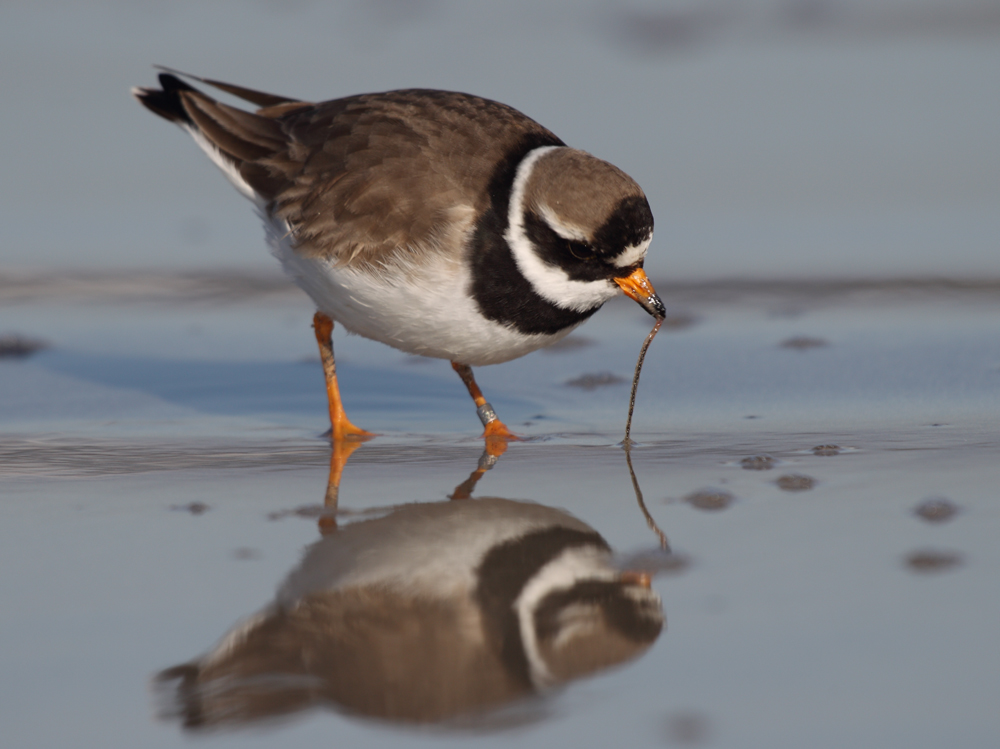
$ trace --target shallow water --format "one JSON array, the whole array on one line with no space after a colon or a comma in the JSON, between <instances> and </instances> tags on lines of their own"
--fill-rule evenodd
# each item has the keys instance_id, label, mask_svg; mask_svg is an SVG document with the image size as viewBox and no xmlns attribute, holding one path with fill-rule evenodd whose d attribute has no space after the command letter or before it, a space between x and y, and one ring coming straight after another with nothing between
<instances>
[{"instance_id":1,"label":"shallow water","mask_svg":"<svg viewBox=\"0 0 1000 749\"><path fill-rule=\"evenodd\" d=\"M649 517L668 539L668 554L638 503L621 447L630 372L650 319L632 304L611 304L563 347L476 372L485 392L508 423L525 436L485 472L474 410L447 363L415 360L360 339L335 335L344 395L352 420L381 434L350 455L339 489L339 511L324 510L331 451L323 439L324 395L304 298L281 285L220 277L214 289L193 291L178 276L103 278L99 294L49 278L29 296L0 287L5 326L51 345L30 357L0 359L0 515L0 629L3 633L2 708L5 740L16 746L176 746L199 734L209 746L335 743L370 746L442 743L605 745L627 736L636 746L987 746L1000 734L995 708L1000 660L996 645L1000 462L1000 304L995 288L910 284L872 286L659 286L672 317L650 349L639 390L631 458ZM314 686L298 709L189 730L168 715L174 694L153 682L156 673L205 655L236 625L271 605L286 580L314 554L418 503L450 518L468 504L447 500L473 476L472 501L493 497L537 503L561 523L581 523L604 537L620 568L650 570L666 622L647 650L618 666L494 709L416 723L346 702ZM462 546L412 532L410 557L432 565ZM446 676L436 674L419 694L445 688ZM447 579L457 562L430 577Z\"/></svg>"}]
</instances>

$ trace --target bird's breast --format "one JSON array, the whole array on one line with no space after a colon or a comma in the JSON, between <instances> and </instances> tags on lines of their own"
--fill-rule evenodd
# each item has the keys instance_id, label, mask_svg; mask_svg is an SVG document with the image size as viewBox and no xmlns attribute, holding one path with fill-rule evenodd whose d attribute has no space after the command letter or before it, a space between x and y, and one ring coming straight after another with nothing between
<instances>
[{"instance_id":1,"label":"bird's breast","mask_svg":"<svg viewBox=\"0 0 1000 749\"><path fill-rule=\"evenodd\" d=\"M444 250L422 252L409 259L401 252L383 267L341 265L321 257L306 257L294 251L287 239L280 239L271 246L287 273L312 299L318 308L351 332L383 343L410 354L446 359L474 366L506 362L558 341L580 324L582 319L553 332L525 333L514 324L487 318L473 294L471 270L462 257ZM520 300L511 297L507 302L515 308Z\"/></svg>"}]
</instances>

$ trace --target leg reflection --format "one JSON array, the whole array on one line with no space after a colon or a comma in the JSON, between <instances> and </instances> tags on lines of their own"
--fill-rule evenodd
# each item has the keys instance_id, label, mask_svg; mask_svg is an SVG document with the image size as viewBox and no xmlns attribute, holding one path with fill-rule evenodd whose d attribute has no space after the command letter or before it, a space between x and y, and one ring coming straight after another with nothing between
<instances>
[{"instance_id":1,"label":"leg reflection","mask_svg":"<svg viewBox=\"0 0 1000 749\"><path fill-rule=\"evenodd\" d=\"M331 447L328 482L324 498L323 510L318 522L319 531L324 535L336 532L338 528L337 519L339 500L339 490L343 472L350 457L363 443L359 441L334 440ZM470 499L475 486L485 473L497 463L504 450L496 451L496 445L487 440L486 446L479 459L477 467L466 480L460 483L447 498L454 500Z\"/></svg>"},{"instance_id":2,"label":"leg reflection","mask_svg":"<svg viewBox=\"0 0 1000 749\"><path fill-rule=\"evenodd\" d=\"M359 441L333 440L331 448L328 482L324 499L324 509L318 521L319 530L323 535L337 531L337 516L339 497L339 487L344 469L350 457L363 443Z\"/></svg>"},{"instance_id":3,"label":"leg reflection","mask_svg":"<svg viewBox=\"0 0 1000 749\"><path fill-rule=\"evenodd\" d=\"M478 464L477 469L472 472L466 480L459 484L448 498L454 500L459 500L470 499L473 491L480 478L498 462L499 458L503 451L497 454L490 449L489 441L487 441L487 446L480 458Z\"/></svg>"}]
</instances>

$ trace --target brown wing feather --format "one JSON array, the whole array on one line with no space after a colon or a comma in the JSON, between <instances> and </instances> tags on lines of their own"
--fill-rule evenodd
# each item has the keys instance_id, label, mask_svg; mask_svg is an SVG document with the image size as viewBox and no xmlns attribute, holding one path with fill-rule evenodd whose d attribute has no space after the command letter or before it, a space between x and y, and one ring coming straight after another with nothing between
<instances>
[{"instance_id":1,"label":"brown wing feather","mask_svg":"<svg viewBox=\"0 0 1000 749\"><path fill-rule=\"evenodd\" d=\"M429 250L448 239L442 236L457 216L473 217L488 209L487 186L497 163L529 133L553 135L533 121L505 105L464 94L418 90L407 90L335 100L281 118L291 142L287 154L277 155L299 163L290 186L275 197L275 214L295 227L299 251L306 255L373 264L385 262L396 252Z\"/></svg>"},{"instance_id":2,"label":"brown wing feather","mask_svg":"<svg viewBox=\"0 0 1000 749\"><path fill-rule=\"evenodd\" d=\"M216 146L236 161L256 161L273 153L283 147L282 132L275 122L221 104L198 92L184 92L180 95L187 112L198 129ZM256 125L247 125L248 120L257 120ZM265 125L271 125L271 133L267 132Z\"/></svg>"},{"instance_id":3,"label":"brown wing feather","mask_svg":"<svg viewBox=\"0 0 1000 749\"><path fill-rule=\"evenodd\" d=\"M461 241L463 232L489 206L488 183L498 163L527 136L537 135L557 140L548 130L506 105L465 94L426 90L406 90L357 96L311 104L197 77L192 77L264 107L253 114L221 103L167 73L160 76L164 90L143 89L136 94L154 112L175 121L189 121L231 160L244 178L264 199L271 213L291 226L297 253L375 267L407 253L429 251Z\"/></svg>"}]
</instances>

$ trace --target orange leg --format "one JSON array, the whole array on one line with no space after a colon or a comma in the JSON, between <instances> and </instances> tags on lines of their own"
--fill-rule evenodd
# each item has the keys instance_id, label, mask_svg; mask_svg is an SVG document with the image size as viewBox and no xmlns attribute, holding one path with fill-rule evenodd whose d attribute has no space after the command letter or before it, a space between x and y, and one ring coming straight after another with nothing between
<instances>
[{"instance_id":1,"label":"orange leg","mask_svg":"<svg viewBox=\"0 0 1000 749\"><path fill-rule=\"evenodd\" d=\"M452 361L452 366L461 378L466 386L477 407L477 413L485 428L484 433L487 451L491 456L498 457L506 451L508 441L519 439L497 416L491 405L485 399L475 380L470 366Z\"/></svg>"},{"instance_id":2,"label":"orange leg","mask_svg":"<svg viewBox=\"0 0 1000 749\"><path fill-rule=\"evenodd\" d=\"M344 410L337 381L332 341L333 320L322 312L315 312L313 326L319 348L326 382L331 426L331 438L335 442L347 439L362 440L375 435L355 426L349 421Z\"/></svg>"}]
</instances>

